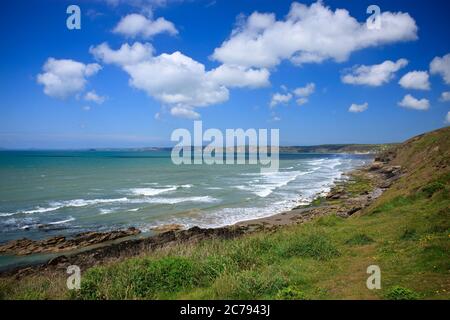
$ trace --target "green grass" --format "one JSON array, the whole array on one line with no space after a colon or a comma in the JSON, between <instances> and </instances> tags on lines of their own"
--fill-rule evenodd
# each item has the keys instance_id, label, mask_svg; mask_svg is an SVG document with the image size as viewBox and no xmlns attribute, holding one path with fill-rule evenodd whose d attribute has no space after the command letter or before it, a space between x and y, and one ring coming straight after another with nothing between
<instances>
[{"instance_id":1,"label":"green grass","mask_svg":"<svg viewBox=\"0 0 450 320\"><path fill-rule=\"evenodd\" d=\"M288 284L287 278L275 265L294 259L300 259L318 261L327 261L339 256L339 251L326 234L322 233L320 228L312 227L304 232L295 232L287 230L271 235L263 233L236 240L222 241L210 241L194 247L191 251L182 256L176 255L178 248L173 248L160 257L135 258L106 267L92 268L83 275L82 288L78 297L84 299L131 299L154 298L175 298L197 288L209 288L211 297L223 297L233 299L248 299L252 297L273 297ZM280 275L274 278L274 274Z\"/></svg>"},{"instance_id":2,"label":"green grass","mask_svg":"<svg viewBox=\"0 0 450 320\"><path fill-rule=\"evenodd\" d=\"M346 187L346 191L352 196L362 194L366 192L370 192L373 188L371 181L367 178L357 174L353 174L355 175L352 175L352 179Z\"/></svg>"},{"instance_id":3,"label":"green grass","mask_svg":"<svg viewBox=\"0 0 450 320\"><path fill-rule=\"evenodd\" d=\"M425 298L449 298L444 290L450 289L448 272L450 265L447 253L450 248L448 238L450 201L445 187L449 183L444 176L436 180L444 183L444 187L433 188L431 195L428 187L437 185L432 182L414 193L392 199L380 204L371 213L351 219L344 219L333 215L322 217L304 225L286 227L274 233L262 232L231 240L213 240L186 248L177 247L164 250L151 257L133 259L103 268L94 268L85 273L83 279L84 283L78 297L82 299L99 298L165 298L174 299L185 298L204 299L208 298L241 299L302 299L355 297L366 298L394 298L391 288L403 286ZM366 267L372 264L380 265L383 276L383 289L378 292L365 289ZM404 297L414 297L405 293Z\"/></svg>"},{"instance_id":4,"label":"green grass","mask_svg":"<svg viewBox=\"0 0 450 320\"><path fill-rule=\"evenodd\" d=\"M374 240L370 237L365 234L361 233L362 234L357 234L354 236L348 239L345 243L349 245L365 245L374 242Z\"/></svg>"},{"instance_id":5,"label":"green grass","mask_svg":"<svg viewBox=\"0 0 450 320\"><path fill-rule=\"evenodd\" d=\"M301 291L299 289L289 286L284 288L277 293L276 298L280 300L307 300L307 296Z\"/></svg>"},{"instance_id":6,"label":"green grass","mask_svg":"<svg viewBox=\"0 0 450 320\"><path fill-rule=\"evenodd\" d=\"M401 236L400 235L400 240L404 241L405 240L417 240L417 233L415 229L405 229L405 230Z\"/></svg>"},{"instance_id":7,"label":"green grass","mask_svg":"<svg viewBox=\"0 0 450 320\"><path fill-rule=\"evenodd\" d=\"M326 201L325 197L321 196L322 197L318 197L313 200L309 205L310 206L319 206L325 203L326 203Z\"/></svg>"},{"instance_id":8,"label":"green grass","mask_svg":"<svg viewBox=\"0 0 450 320\"><path fill-rule=\"evenodd\" d=\"M419 299L419 294L407 288L404 288L400 286L395 286L391 288L390 288L386 295L386 298L390 300L415 300Z\"/></svg>"},{"instance_id":9,"label":"green grass","mask_svg":"<svg viewBox=\"0 0 450 320\"><path fill-rule=\"evenodd\" d=\"M353 298L382 299L449 298L450 280L448 271L450 267L449 253L450 202L444 188L440 188L431 196L422 190L402 198L396 197L376 207L377 214L368 214L353 218L345 219L332 215L320 218L306 224L286 227L275 232L260 232L231 240L212 240L193 245L176 246L157 251L147 256L134 258L118 263L92 268L82 273L82 289L77 293L64 291L64 281L60 281L59 290L49 288L56 285L48 280L38 278L33 281L0 281L2 298L43 299L52 298L99 299L320 299ZM382 290L368 290L365 286L367 267L373 264L379 265L382 273Z\"/></svg>"}]
</instances>

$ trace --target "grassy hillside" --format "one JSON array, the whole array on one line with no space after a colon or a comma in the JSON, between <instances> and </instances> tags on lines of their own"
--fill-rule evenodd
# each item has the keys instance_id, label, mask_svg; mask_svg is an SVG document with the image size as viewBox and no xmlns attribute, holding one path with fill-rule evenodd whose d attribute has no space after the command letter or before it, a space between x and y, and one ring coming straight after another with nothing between
<instances>
[{"instance_id":1,"label":"grassy hillside","mask_svg":"<svg viewBox=\"0 0 450 320\"><path fill-rule=\"evenodd\" d=\"M172 246L143 256L108 265L92 268L82 273L82 289L78 292L65 290L66 275L62 272L52 276L36 275L18 280L10 278L0 280L0 298L65 298L88 299L316 299L450 299L450 188L449 155L450 128L445 128L412 139L383 154L380 159L389 159L393 165L401 165L405 173L377 200L361 212L348 218L342 218L331 212L329 216L319 218L309 223L284 227L275 231L262 231L232 240L211 240L196 244ZM366 270L369 265L377 265L381 268L382 290L367 290L366 285ZM353 194L366 192L370 185L366 180L358 180L345 187Z\"/></svg>"}]
</instances>

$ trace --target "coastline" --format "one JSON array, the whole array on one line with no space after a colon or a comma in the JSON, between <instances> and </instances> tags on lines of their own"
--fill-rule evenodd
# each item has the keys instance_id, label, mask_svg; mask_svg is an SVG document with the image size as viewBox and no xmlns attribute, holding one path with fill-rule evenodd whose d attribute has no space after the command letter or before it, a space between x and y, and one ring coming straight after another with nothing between
<instances>
[{"instance_id":1,"label":"coastline","mask_svg":"<svg viewBox=\"0 0 450 320\"><path fill-rule=\"evenodd\" d=\"M348 178L335 184L326 195L318 197L309 205L295 207L289 210L266 217L242 221L227 226L216 228L207 228L193 227L189 229L182 229L177 225L167 225L161 227L156 235L147 236L133 230L129 232L118 230L107 233L89 233L92 243L82 242L76 247L77 241L72 239L60 239L60 243L55 243L56 247L41 251L54 254L52 258L40 262L8 266L0 271L0 277L9 276L20 277L40 272L52 272L63 269L70 265L77 265L84 269L144 254L157 249L182 243L192 243L210 239L228 239L263 230L274 231L281 227L305 223L317 217L333 214L343 217L348 217L361 211L368 206L390 186L389 181L393 181L401 175L400 168L389 166L389 159L374 158L373 162L345 173ZM362 194L347 193L345 189L362 179L367 180L372 187L372 191L365 190ZM46 239L43 243L48 243L50 239ZM72 245L66 245L67 241ZM65 250L66 246L71 250Z\"/></svg>"}]
</instances>

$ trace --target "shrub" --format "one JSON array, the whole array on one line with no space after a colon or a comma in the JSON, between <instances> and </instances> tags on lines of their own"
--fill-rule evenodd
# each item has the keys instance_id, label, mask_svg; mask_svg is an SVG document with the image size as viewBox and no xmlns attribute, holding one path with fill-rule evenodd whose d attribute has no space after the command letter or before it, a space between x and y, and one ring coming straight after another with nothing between
<instances>
[{"instance_id":1,"label":"shrub","mask_svg":"<svg viewBox=\"0 0 450 320\"><path fill-rule=\"evenodd\" d=\"M344 219L334 214L333 215L323 216L317 219L317 220L315 223L320 226L331 227L335 226L336 225Z\"/></svg>"},{"instance_id":2,"label":"shrub","mask_svg":"<svg viewBox=\"0 0 450 320\"><path fill-rule=\"evenodd\" d=\"M322 234L318 234L306 235L300 234L295 237L288 242L282 250L281 255L289 257L296 256L312 258L318 260L326 260L330 259L339 255L339 252L334 244L330 240L328 237Z\"/></svg>"},{"instance_id":3,"label":"shrub","mask_svg":"<svg viewBox=\"0 0 450 320\"><path fill-rule=\"evenodd\" d=\"M305 300L307 299L305 294L301 291L293 287L289 286L287 287L282 289L278 291L276 295L276 299L281 300Z\"/></svg>"},{"instance_id":4,"label":"shrub","mask_svg":"<svg viewBox=\"0 0 450 320\"><path fill-rule=\"evenodd\" d=\"M401 240L412 240L417 238L417 234L416 230L412 229L406 229L400 237Z\"/></svg>"},{"instance_id":5,"label":"shrub","mask_svg":"<svg viewBox=\"0 0 450 320\"><path fill-rule=\"evenodd\" d=\"M201 267L193 261L189 259L181 257L165 257L157 260L147 259L131 259L125 262L112 267L98 268L92 268L86 273L82 279L80 297L86 299L102 299L145 298L154 297L158 294L164 294L177 292L181 290L190 288L200 283L205 275Z\"/></svg>"},{"instance_id":6,"label":"shrub","mask_svg":"<svg viewBox=\"0 0 450 320\"><path fill-rule=\"evenodd\" d=\"M232 264L232 266L238 269L250 269L260 265L264 264L263 258L265 253L269 251L271 247L270 241L264 239L259 237L246 239L242 241L230 242L230 246L226 248L225 255L229 259Z\"/></svg>"},{"instance_id":7,"label":"shrub","mask_svg":"<svg viewBox=\"0 0 450 320\"><path fill-rule=\"evenodd\" d=\"M412 204L417 198L418 197L410 196L398 196L376 207L372 212L373 214L380 213L390 211L396 208Z\"/></svg>"},{"instance_id":8,"label":"shrub","mask_svg":"<svg viewBox=\"0 0 450 320\"><path fill-rule=\"evenodd\" d=\"M247 270L239 273L229 274L223 275L217 279L213 286L214 297L222 299L258 299L272 296L282 288L286 286L286 280L278 274L274 274L273 272L263 272L251 270Z\"/></svg>"},{"instance_id":9,"label":"shrub","mask_svg":"<svg viewBox=\"0 0 450 320\"><path fill-rule=\"evenodd\" d=\"M390 300L415 300L419 298L419 295L415 292L409 289L399 286L395 286L391 288L390 288L386 295L386 298Z\"/></svg>"},{"instance_id":10,"label":"shrub","mask_svg":"<svg viewBox=\"0 0 450 320\"><path fill-rule=\"evenodd\" d=\"M79 298L95 300L98 299L105 299L106 297L102 293L102 289L101 291L103 281L108 278L105 268L101 267L95 267L88 270L83 276L81 283L81 289L79 293Z\"/></svg>"},{"instance_id":11,"label":"shrub","mask_svg":"<svg viewBox=\"0 0 450 320\"><path fill-rule=\"evenodd\" d=\"M434 193L435 193L441 190L445 189L445 184L439 181L436 181L429 184L422 188L422 192L428 197L432 197Z\"/></svg>"},{"instance_id":12,"label":"shrub","mask_svg":"<svg viewBox=\"0 0 450 320\"><path fill-rule=\"evenodd\" d=\"M139 263L135 266L131 266L130 270L131 272L130 276L133 280L131 282L134 286L134 290L137 296L145 297L153 294L157 292L175 292L185 288L194 286L198 281L198 273L195 264L191 260L181 257L166 257L155 261L148 260L143 263Z\"/></svg>"},{"instance_id":13,"label":"shrub","mask_svg":"<svg viewBox=\"0 0 450 320\"><path fill-rule=\"evenodd\" d=\"M319 206L321 205L326 201L324 197L317 197L311 202L310 206Z\"/></svg>"},{"instance_id":14,"label":"shrub","mask_svg":"<svg viewBox=\"0 0 450 320\"><path fill-rule=\"evenodd\" d=\"M370 237L365 234L360 233L352 237L345 242L346 244L351 245L365 245L374 242L374 240Z\"/></svg>"}]
</instances>

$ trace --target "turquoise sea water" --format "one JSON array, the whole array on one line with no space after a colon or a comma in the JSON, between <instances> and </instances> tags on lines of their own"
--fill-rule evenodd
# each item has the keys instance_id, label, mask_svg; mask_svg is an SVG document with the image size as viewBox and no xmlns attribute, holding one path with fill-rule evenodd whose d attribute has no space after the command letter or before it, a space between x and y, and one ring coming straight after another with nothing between
<instances>
[{"instance_id":1,"label":"turquoise sea water","mask_svg":"<svg viewBox=\"0 0 450 320\"><path fill-rule=\"evenodd\" d=\"M369 161L370 156L352 155L283 154L280 158L280 170L276 173L262 174L257 165L174 165L171 161L169 152L81 151L1 151L0 156L0 242L24 237L36 239L46 238L58 234L68 235L91 230L103 231L133 226L146 231L161 224L176 223L190 226L212 227L232 224L236 222L275 214L300 204L307 204L317 195L327 191L334 181L342 177L342 173Z\"/></svg>"}]
</instances>

